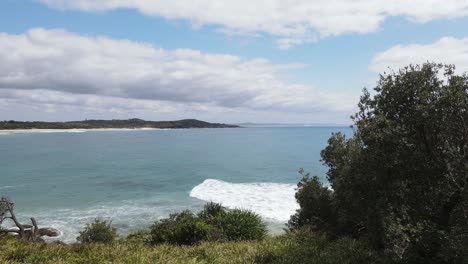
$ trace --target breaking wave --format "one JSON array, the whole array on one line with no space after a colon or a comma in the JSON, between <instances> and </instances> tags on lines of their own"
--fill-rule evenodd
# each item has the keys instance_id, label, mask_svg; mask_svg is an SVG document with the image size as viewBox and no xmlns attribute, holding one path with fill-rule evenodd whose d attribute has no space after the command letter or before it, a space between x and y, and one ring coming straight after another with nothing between
<instances>
[{"instance_id":1,"label":"breaking wave","mask_svg":"<svg viewBox=\"0 0 468 264\"><path fill-rule=\"evenodd\" d=\"M190 192L190 196L201 200L219 203L230 209L240 208L250 210L257 213L267 220L274 221L284 222L288 221L290 217L299 207L295 199L295 191L296 185L292 184L268 183L230 183L218 180L208 179L202 183L194 187Z\"/></svg>"}]
</instances>

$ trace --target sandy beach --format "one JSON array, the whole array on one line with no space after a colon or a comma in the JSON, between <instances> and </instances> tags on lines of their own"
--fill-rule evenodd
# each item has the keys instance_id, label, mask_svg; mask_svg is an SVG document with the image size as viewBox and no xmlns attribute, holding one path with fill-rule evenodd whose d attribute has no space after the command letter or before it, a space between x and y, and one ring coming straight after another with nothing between
<instances>
[{"instance_id":1,"label":"sandy beach","mask_svg":"<svg viewBox=\"0 0 468 264\"><path fill-rule=\"evenodd\" d=\"M129 131L150 130L162 130L159 128L98 128L94 129L27 129L5 130L0 130L0 134L23 133L79 133L95 131Z\"/></svg>"}]
</instances>

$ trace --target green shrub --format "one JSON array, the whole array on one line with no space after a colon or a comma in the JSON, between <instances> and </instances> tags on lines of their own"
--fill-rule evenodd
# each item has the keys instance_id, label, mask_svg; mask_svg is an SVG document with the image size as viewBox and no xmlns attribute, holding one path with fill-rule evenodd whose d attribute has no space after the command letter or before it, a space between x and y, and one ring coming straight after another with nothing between
<instances>
[{"instance_id":1,"label":"green shrub","mask_svg":"<svg viewBox=\"0 0 468 264\"><path fill-rule=\"evenodd\" d=\"M149 244L151 240L151 233L150 231L142 230L143 231L138 231L130 234L125 237L122 241L122 242L127 243L143 245Z\"/></svg>"},{"instance_id":2,"label":"green shrub","mask_svg":"<svg viewBox=\"0 0 468 264\"><path fill-rule=\"evenodd\" d=\"M267 232L265 224L260 217L260 216L250 211L235 209L220 215L216 218L216 226L220 229L226 240L230 241L251 240L260 240L265 237Z\"/></svg>"},{"instance_id":3,"label":"green shrub","mask_svg":"<svg viewBox=\"0 0 468 264\"><path fill-rule=\"evenodd\" d=\"M112 221L108 220L104 220L96 218L94 222L90 224L87 224L83 231L82 230L77 238L78 241L82 243L113 243L117 237L117 232L116 228L112 227Z\"/></svg>"},{"instance_id":4,"label":"green shrub","mask_svg":"<svg viewBox=\"0 0 468 264\"><path fill-rule=\"evenodd\" d=\"M323 236L314 235L307 229L300 229L280 237L275 238L276 242L275 244L270 243L260 248L256 254L255 263L273 264L278 263L293 264L297 263L301 264L306 263L337 264L346 264L365 263L380 264L393 263L390 259L383 256L362 241L348 238L343 238L332 241Z\"/></svg>"},{"instance_id":5,"label":"green shrub","mask_svg":"<svg viewBox=\"0 0 468 264\"><path fill-rule=\"evenodd\" d=\"M226 210L221 204L210 202L204 206L204 209L197 215L202 219L209 224L213 226L213 230L211 236L212 240L239 241L244 240L261 240L267 235L266 226L258 215L250 211L238 209L232 210Z\"/></svg>"},{"instance_id":6,"label":"green shrub","mask_svg":"<svg viewBox=\"0 0 468 264\"><path fill-rule=\"evenodd\" d=\"M291 230L303 227L306 227L320 233L330 235L334 234L333 229L336 228L336 219L338 218L335 212L333 201L333 192L328 188L322 184L317 176L310 177L309 173L304 173L303 168L299 172L303 179L298 183L298 187L295 196L300 208L291 218L288 222L287 226Z\"/></svg>"},{"instance_id":7,"label":"green shrub","mask_svg":"<svg viewBox=\"0 0 468 264\"><path fill-rule=\"evenodd\" d=\"M151 244L157 244L166 243L182 245L192 245L208 239L212 230L212 227L189 211L187 210L180 213L172 214L167 218L155 223L151 228Z\"/></svg>"},{"instance_id":8,"label":"green shrub","mask_svg":"<svg viewBox=\"0 0 468 264\"><path fill-rule=\"evenodd\" d=\"M198 217L209 223L215 222L218 217L221 217L226 214L226 210L221 204L217 203L210 202L205 205L203 210L198 214Z\"/></svg>"},{"instance_id":9,"label":"green shrub","mask_svg":"<svg viewBox=\"0 0 468 264\"><path fill-rule=\"evenodd\" d=\"M205 205L203 210L196 215L187 210L180 213L172 214L167 218L155 223L151 228L151 233L150 244L158 244L165 243L183 245L191 245L196 244L202 241L230 241L253 240L262 240L267 234L266 226L258 215L252 212L238 209L234 210L227 210L219 204L215 203L209 203Z\"/></svg>"}]
</instances>

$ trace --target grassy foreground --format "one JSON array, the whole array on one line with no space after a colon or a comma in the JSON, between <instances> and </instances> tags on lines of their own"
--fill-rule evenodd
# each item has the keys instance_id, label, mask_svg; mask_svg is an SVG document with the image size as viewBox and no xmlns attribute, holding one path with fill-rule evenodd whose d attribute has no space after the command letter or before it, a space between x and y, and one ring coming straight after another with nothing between
<instances>
[{"instance_id":1,"label":"grassy foreground","mask_svg":"<svg viewBox=\"0 0 468 264\"><path fill-rule=\"evenodd\" d=\"M234 242L207 242L194 246L182 246L168 245L148 246L138 241L120 240L113 244L108 245L102 244L82 244L66 245L35 243L20 241L14 238L6 238L0 239L0 263L331 263L390 263L385 261L377 254L358 241L349 239L341 239L334 242L328 242L320 238L285 235L277 237L270 237L262 241Z\"/></svg>"}]
</instances>

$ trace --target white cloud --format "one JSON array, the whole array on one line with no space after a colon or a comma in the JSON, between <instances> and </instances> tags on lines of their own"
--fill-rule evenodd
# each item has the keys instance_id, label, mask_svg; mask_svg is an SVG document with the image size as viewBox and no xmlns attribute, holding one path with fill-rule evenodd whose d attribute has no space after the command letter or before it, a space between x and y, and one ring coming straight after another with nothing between
<instances>
[{"instance_id":1,"label":"white cloud","mask_svg":"<svg viewBox=\"0 0 468 264\"><path fill-rule=\"evenodd\" d=\"M122 8L133 8L146 15L163 17L169 19L183 19L198 27L204 24L218 25L228 32L259 32L266 33L279 37L278 44L280 48L287 48L291 46L308 42L321 38L349 33L364 33L375 32L386 18L392 16L402 16L416 22L423 23L433 20L460 17L468 15L468 0L355 0L243 0L178 0L172 1L158 0L37 0L49 6L61 9L76 9L84 11L104 11Z\"/></svg>"},{"instance_id":2,"label":"white cloud","mask_svg":"<svg viewBox=\"0 0 468 264\"><path fill-rule=\"evenodd\" d=\"M90 109L108 111L157 111L161 112L194 111L218 112L233 109L304 113L310 112L351 113L358 96L347 94L328 93L309 86L287 83L280 78L278 72L303 66L294 64L286 65L274 64L264 59L256 59L246 60L239 57L225 54L209 54L189 49L165 50L148 44L102 37L86 36L68 32L63 30L47 30L38 28L19 35L0 33L0 98L4 101L31 104L82 106Z\"/></svg>"},{"instance_id":3,"label":"white cloud","mask_svg":"<svg viewBox=\"0 0 468 264\"><path fill-rule=\"evenodd\" d=\"M468 38L462 38L444 37L433 43L427 44L420 44L398 45L391 48L378 54L374 57L369 69L374 72L378 73L386 71L389 67L394 70L401 68L410 64L419 64L427 62L427 61L432 62L448 64L454 64L459 72L468 72Z\"/></svg>"}]
</instances>

